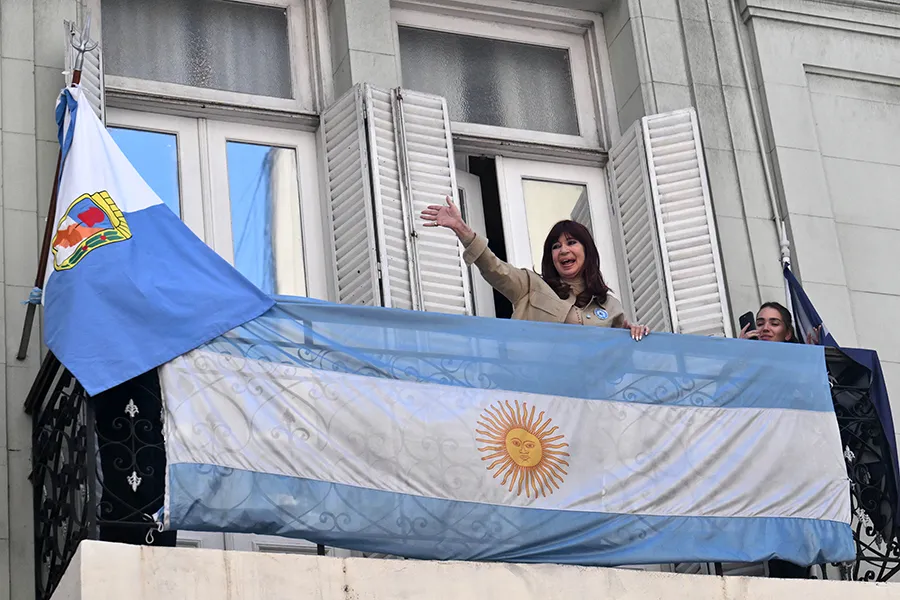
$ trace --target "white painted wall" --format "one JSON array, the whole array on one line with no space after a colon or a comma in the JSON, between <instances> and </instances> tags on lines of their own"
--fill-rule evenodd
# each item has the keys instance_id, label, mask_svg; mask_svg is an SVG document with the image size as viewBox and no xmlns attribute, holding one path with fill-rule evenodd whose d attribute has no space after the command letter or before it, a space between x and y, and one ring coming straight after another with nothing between
<instances>
[{"instance_id":1,"label":"white painted wall","mask_svg":"<svg viewBox=\"0 0 900 600\"><path fill-rule=\"evenodd\" d=\"M0 515L0 600L34 600L33 504L30 481L31 420L23 411L23 403L38 369L41 357L40 318L36 322L30 344L30 352L26 361L17 361L15 357L21 335L25 309L21 302L27 298L35 279L37 260L50 193L58 148L53 112L56 98L64 83L62 75L64 57L62 20L76 17L76 0L0 0L0 174L2 205L0 211L0 287L0 332L5 340L5 350L0 353Z\"/></svg>"},{"instance_id":2,"label":"white painted wall","mask_svg":"<svg viewBox=\"0 0 900 600\"><path fill-rule=\"evenodd\" d=\"M802 0L791 0L777 4L766 0L750 0L748 12L760 80L760 93L768 129L769 145L794 244L794 259L805 289L840 344L878 350L896 414L900 414L900 313L900 268L896 265L900 250L900 4L885 5L885 11L866 10L856 3L830 5Z\"/></svg>"}]
</instances>

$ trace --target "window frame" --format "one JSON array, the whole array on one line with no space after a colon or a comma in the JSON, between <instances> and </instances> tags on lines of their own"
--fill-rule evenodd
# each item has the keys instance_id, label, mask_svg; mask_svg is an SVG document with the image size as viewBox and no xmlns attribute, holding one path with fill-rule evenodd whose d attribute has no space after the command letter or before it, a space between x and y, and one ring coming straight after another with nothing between
<instances>
[{"instance_id":1,"label":"window frame","mask_svg":"<svg viewBox=\"0 0 900 600\"><path fill-rule=\"evenodd\" d=\"M616 241L616 233L614 229L614 218L610 210L610 192L605 169L575 165L562 165L537 161L496 156L496 166L501 210L508 262L516 267L533 269L531 241L528 234L527 210L521 180L527 179L584 186L587 190L592 234L601 257L601 269L606 282L618 297L626 280L621 279L624 272L620 267L620 248Z\"/></svg>"},{"instance_id":2,"label":"window frame","mask_svg":"<svg viewBox=\"0 0 900 600\"><path fill-rule=\"evenodd\" d=\"M395 52L395 66L398 80L402 81L402 69L399 36L399 28L404 26L446 33L453 33L568 50L577 119L580 135L569 135L453 121L451 125L454 134L478 138L570 147L580 149L598 149L608 145L605 123L609 118L602 106L615 106L615 102L604 96L603 92L613 87L597 85L603 79L609 80L608 73L597 72L597 64L609 64L596 57L592 37L603 35L601 16L577 11L552 11L552 15L535 8L536 15L547 19L504 18L498 7L496 14L489 14L483 6L457 10L440 10L431 5L422 5L408 1L395 4L392 10L392 28ZM592 21L584 20L588 14ZM553 19L554 14L562 20Z\"/></svg>"},{"instance_id":3,"label":"window frame","mask_svg":"<svg viewBox=\"0 0 900 600\"><path fill-rule=\"evenodd\" d=\"M107 127L136 130L175 135L177 146L179 198L180 206L180 217L195 235L209 244L204 223L204 209L199 130L198 119L173 116L107 107Z\"/></svg>"},{"instance_id":4,"label":"window frame","mask_svg":"<svg viewBox=\"0 0 900 600\"><path fill-rule=\"evenodd\" d=\"M327 14L322 0L228 0L237 3L287 9L289 53L291 64L291 84L292 98L283 98L204 88L105 73L105 85L108 92L181 99L201 103L205 102L244 107L259 110L271 110L295 113L316 112L318 108L331 93L330 78L321 76L327 70L320 67L330 62L330 52L327 37L327 28L320 23L319 15ZM97 17L93 20L99 33L94 36L102 41L102 0L85 0L86 7Z\"/></svg>"},{"instance_id":5,"label":"window frame","mask_svg":"<svg viewBox=\"0 0 900 600\"><path fill-rule=\"evenodd\" d=\"M323 218L319 185L319 161L317 155L317 137L314 133L248 124L210 120L206 122L207 155L209 162L209 172L221 173L226 176L211 177L208 184L210 209L206 212L210 217L212 246L219 255L233 265L233 251L231 208L227 175L228 171L226 145L228 141L259 145L276 146L294 150L297 170L299 201L299 246L302 250L301 273L296 274L303 286L302 296L318 298L329 298L326 280L327 261L326 253L313 251L324 247Z\"/></svg>"},{"instance_id":6,"label":"window frame","mask_svg":"<svg viewBox=\"0 0 900 600\"><path fill-rule=\"evenodd\" d=\"M108 113L108 126L171 134L177 135L178 176L182 219L195 234L232 265L233 255L230 200L228 187L226 141L234 141L294 149L298 179L300 223L299 242L303 258L298 276L302 281L304 296L321 299L330 299L327 275L328 255L319 249L325 248L324 216L320 193L320 167L316 134L305 131L208 119L203 117L184 117L111 107Z\"/></svg>"}]
</instances>

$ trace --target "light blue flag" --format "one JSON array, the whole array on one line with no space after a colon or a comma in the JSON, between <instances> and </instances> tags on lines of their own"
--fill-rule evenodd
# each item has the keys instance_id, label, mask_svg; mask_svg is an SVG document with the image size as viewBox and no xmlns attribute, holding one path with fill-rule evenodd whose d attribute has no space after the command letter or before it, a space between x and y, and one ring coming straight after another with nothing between
<instances>
[{"instance_id":1,"label":"light blue flag","mask_svg":"<svg viewBox=\"0 0 900 600\"><path fill-rule=\"evenodd\" d=\"M492 560L603 565L708 561L751 562L779 557L802 565L854 559L848 480L821 347L653 333L638 344L624 331L329 304L311 300L282 298L273 310L161 368L168 467L164 517L167 528L293 536L333 546L426 559Z\"/></svg>"},{"instance_id":2,"label":"light blue flag","mask_svg":"<svg viewBox=\"0 0 900 600\"><path fill-rule=\"evenodd\" d=\"M80 110L82 91L77 86L63 91L56 109L63 160L53 238L43 295L45 340L50 350L92 395L98 393L152 369L267 311L274 303L194 235L139 176L87 104Z\"/></svg>"}]
</instances>

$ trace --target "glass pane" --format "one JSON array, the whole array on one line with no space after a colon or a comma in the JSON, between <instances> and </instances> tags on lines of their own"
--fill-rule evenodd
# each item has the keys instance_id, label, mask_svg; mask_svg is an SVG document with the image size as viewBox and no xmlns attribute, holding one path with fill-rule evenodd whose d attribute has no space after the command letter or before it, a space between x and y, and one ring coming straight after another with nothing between
<instances>
[{"instance_id":1,"label":"glass pane","mask_svg":"<svg viewBox=\"0 0 900 600\"><path fill-rule=\"evenodd\" d=\"M492 39L404 27L399 27L399 35L403 85L407 88L439 95L447 98L451 120L520 129L575 135L579 133L568 50Z\"/></svg>"},{"instance_id":2,"label":"glass pane","mask_svg":"<svg viewBox=\"0 0 900 600\"><path fill-rule=\"evenodd\" d=\"M584 185L524 179L522 181L529 235L534 268L537 272L541 272L541 261L543 253L543 243L553 225L562 220L574 220L591 229L587 190Z\"/></svg>"},{"instance_id":3,"label":"glass pane","mask_svg":"<svg viewBox=\"0 0 900 600\"><path fill-rule=\"evenodd\" d=\"M303 295L302 267L303 263L299 208L300 204L295 150L229 141L226 146L234 257L234 266L246 277L263 291L270 294Z\"/></svg>"},{"instance_id":4,"label":"glass pane","mask_svg":"<svg viewBox=\"0 0 900 600\"><path fill-rule=\"evenodd\" d=\"M198 87L285 98L292 98L290 56L286 9L252 4L210 0L102 0L103 30L103 47L106 72L110 74Z\"/></svg>"},{"instance_id":5,"label":"glass pane","mask_svg":"<svg viewBox=\"0 0 900 600\"><path fill-rule=\"evenodd\" d=\"M175 134L156 132L115 127L108 127L109 133L126 157L152 189L175 214L181 217L180 201L177 138Z\"/></svg>"}]
</instances>

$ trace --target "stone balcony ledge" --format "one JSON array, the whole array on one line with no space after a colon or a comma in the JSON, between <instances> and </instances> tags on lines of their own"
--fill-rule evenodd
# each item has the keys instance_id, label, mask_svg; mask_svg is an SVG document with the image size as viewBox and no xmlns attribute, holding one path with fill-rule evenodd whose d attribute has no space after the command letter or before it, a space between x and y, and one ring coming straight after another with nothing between
<instances>
[{"instance_id":1,"label":"stone balcony ledge","mask_svg":"<svg viewBox=\"0 0 900 600\"><path fill-rule=\"evenodd\" d=\"M467 600L493 599L540 600L595 598L606 600L770 600L780 598L795 600L865 600L900 599L900 584L805 580L787 580L678 574L609 568L464 562L445 562L344 558L124 545L86 540L81 545L52 598L56 600L265 600L404 600L408 599Z\"/></svg>"}]
</instances>

